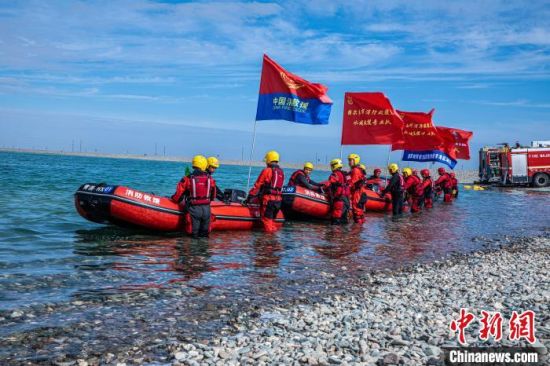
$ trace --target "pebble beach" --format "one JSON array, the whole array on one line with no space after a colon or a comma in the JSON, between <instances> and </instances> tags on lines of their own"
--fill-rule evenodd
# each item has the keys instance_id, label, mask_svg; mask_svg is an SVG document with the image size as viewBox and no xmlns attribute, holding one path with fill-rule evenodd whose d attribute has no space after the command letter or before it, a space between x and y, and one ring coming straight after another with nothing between
<instances>
[{"instance_id":1,"label":"pebble beach","mask_svg":"<svg viewBox=\"0 0 550 366\"><path fill-rule=\"evenodd\" d=\"M243 295L241 303L222 306L211 303L206 306L211 318L221 318L223 324L210 336L187 332L177 318L186 313L185 294L173 292L169 300L172 313L157 303L161 320L140 318L140 302L157 298L159 292L152 291L140 297L103 299L103 308L113 307L118 302L125 302L134 319L125 325L124 331L132 341L127 345L113 338L111 345L105 344L109 337L109 326L114 320L106 318L91 324L74 324L58 332L40 330L30 333L21 332L0 340L0 346L18 349L13 344L26 345L4 358L9 364L102 365L270 365L328 365L332 364L363 365L441 365L443 347L458 346L456 335L449 330L450 320L457 318L461 307L477 315L483 310L500 311L507 320L512 311L534 310L536 317L536 346L541 354L546 354L550 335L549 312L549 292L550 234L535 237L517 238L506 236L499 238L476 238L484 249L466 254L456 254L428 263L411 265L393 269L368 271L344 288L331 276L319 280L316 293L303 293L286 302L276 301L259 307ZM40 316L40 311L35 312L3 314L0 325L8 326ZM467 329L468 345L519 345L524 343L506 341L482 343L477 336L476 326ZM102 334L103 341L87 343L78 338L95 331ZM93 307L93 302L77 301L69 305L83 309ZM193 321L208 325L207 317L196 317Z\"/></svg>"}]
</instances>

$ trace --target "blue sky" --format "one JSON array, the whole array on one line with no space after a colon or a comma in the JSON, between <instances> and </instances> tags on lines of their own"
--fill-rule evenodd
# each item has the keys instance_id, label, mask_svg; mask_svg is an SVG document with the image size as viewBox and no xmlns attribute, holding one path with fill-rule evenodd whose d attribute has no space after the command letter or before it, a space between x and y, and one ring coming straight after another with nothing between
<instances>
[{"instance_id":1,"label":"blue sky","mask_svg":"<svg viewBox=\"0 0 550 366\"><path fill-rule=\"evenodd\" d=\"M372 1L186 2L129 0L123 1L2 1L0 10L0 145L70 150L82 140L84 149L118 153L154 154L155 143L160 154L165 145L168 155L216 154L228 159L241 159L243 147L249 150L257 99L262 56L264 51L287 69L311 81L325 83L334 102L329 126L306 126L280 121L258 122L257 159L268 149L280 149L284 160L295 162L311 158L339 155L343 93L347 91L383 91L397 109L426 112L435 107L435 124L473 130L472 156L480 145L520 141L526 144L535 139L550 139L550 3L517 1ZM344 152L358 151L370 164L385 163L387 147L346 147ZM475 159L466 164L478 165Z\"/></svg>"}]
</instances>

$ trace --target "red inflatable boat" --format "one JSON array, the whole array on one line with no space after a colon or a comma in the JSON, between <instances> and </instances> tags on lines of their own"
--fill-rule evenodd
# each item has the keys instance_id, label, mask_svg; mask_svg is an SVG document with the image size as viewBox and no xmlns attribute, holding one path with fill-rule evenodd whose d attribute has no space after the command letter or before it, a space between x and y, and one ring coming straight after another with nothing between
<instances>
[{"instance_id":1,"label":"red inflatable boat","mask_svg":"<svg viewBox=\"0 0 550 366\"><path fill-rule=\"evenodd\" d=\"M328 198L324 194L318 193L303 187L292 187L288 186L283 188L283 210L286 218L306 218L329 219L330 205ZM371 211L380 212L391 211L392 206L391 203L372 190L364 189L367 196L367 201L365 205L365 211Z\"/></svg>"},{"instance_id":2,"label":"red inflatable boat","mask_svg":"<svg viewBox=\"0 0 550 366\"><path fill-rule=\"evenodd\" d=\"M185 214L180 206L167 197L163 197L122 186L89 183L81 186L75 194L75 206L81 216L91 221L100 223L109 222L123 226L135 226L158 231L172 232L184 230L185 222ZM235 202L227 202L213 201L211 205L212 218L211 219L211 230L248 230L261 225L258 205L245 205ZM280 211L275 223L280 226L285 220Z\"/></svg>"}]
</instances>

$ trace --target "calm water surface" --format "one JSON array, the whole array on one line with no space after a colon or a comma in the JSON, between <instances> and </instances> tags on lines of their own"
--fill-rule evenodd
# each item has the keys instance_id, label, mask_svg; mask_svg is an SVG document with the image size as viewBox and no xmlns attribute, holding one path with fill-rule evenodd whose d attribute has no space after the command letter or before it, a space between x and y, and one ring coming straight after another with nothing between
<instances>
[{"instance_id":1,"label":"calm water surface","mask_svg":"<svg viewBox=\"0 0 550 366\"><path fill-rule=\"evenodd\" d=\"M215 232L209 240L193 241L180 235L161 235L96 224L82 219L74 209L73 194L80 184L87 182L102 182L125 185L162 195L171 195L186 167L181 163L10 153L0 153L0 311L9 311L39 303L62 303L72 300L155 287L188 286L199 288L214 288L231 296L236 290L282 279L300 279L330 274L352 277L358 271L429 260L455 251L462 252L478 248L479 242L471 239L482 236L516 235L522 236L540 233L550 226L550 194L524 190L493 190L481 192L462 191L459 199L451 207L437 203L432 211L394 221L386 215L370 214L364 226L332 227L323 223L287 222L282 230L274 235L266 236L261 232ZM247 167L222 166L214 176L222 188L245 188ZM324 180L327 172L314 172L313 179Z\"/></svg>"}]
</instances>

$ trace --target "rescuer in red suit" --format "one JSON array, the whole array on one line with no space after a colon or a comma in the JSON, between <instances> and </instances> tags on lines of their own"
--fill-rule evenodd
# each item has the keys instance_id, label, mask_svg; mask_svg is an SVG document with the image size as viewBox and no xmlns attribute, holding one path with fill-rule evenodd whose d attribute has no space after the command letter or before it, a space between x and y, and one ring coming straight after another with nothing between
<instances>
[{"instance_id":1,"label":"rescuer in red suit","mask_svg":"<svg viewBox=\"0 0 550 366\"><path fill-rule=\"evenodd\" d=\"M452 172L449 174L452 182L452 196L456 199L458 196L459 192L458 181L454 172Z\"/></svg>"},{"instance_id":2,"label":"rescuer in red suit","mask_svg":"<svg viewBox=\"0 0 550 366\"><path fill-rule=\"evenodd\" d=\"M252 199L257 197L260 203L260 210L261 220L265 232L271 233L277 231L277 227L274 222L281 207L282 199L282 189L284 182L284 172L279 166L279 153L275 151L268 151L265 156L266 167L261 172L254 185L249 192L246 202L250 202Z\"/></svg>"},{"instance_id":3,"label":"rescuer in red suit","mask_svg":"<svg viewBox=\"0 0 550 366\"><path fill-rule=\"evenodd\" d=\"M422 182L417 186L417 194L420 199L420 205L426 208L433 208L433 182L430 176L430 171L427 169L421 169Z\"/></svg>"},{"instance_id":4,"label":"rescuer in red suit","mask_svg":"<svg viewBox=\"0 0 550 366\"><path fill-rule=\"evenodd\" d=\"M438 173L440 177L434 183L436 191L437 193L444 192L444 202L451 203L452 201L452 183L451 176L447 173L443 167L438 168Z\"/></svg>"},{"instance_id":5,"label":"rescuer in red suit","mask_svg":"<svg viewBox=\"0 0 550 366\"><path fill-rule=\"evenodd\" d=\"M374 191L378 192L385 187L385 183L383 178L381 178L381 176L382 170L379 168L375 168L372 175L367 178L366 179L366 184L368 185L372 185Z\"/></svg>"},{"instance_id":6,"label":"rescuer in red suit","mask_svg":"<svg viewBox=\"0 0 550 366\"><path fill-rule=\"evenodd\" d=\"M347 178L350 189L351 200L351 204L354 222L360 224L364 223L364 208L366 201L366 196L363 191L365 175L360 166L360 156L356 154L349 154L348 161L350 167L350 171Z\"/></svg>"},{"instance_id":7,"label":"rescuer in red suit","mask_svg":"<svg viewBox=\"0 0 550 366\"><path fill-rule=\"evenodd\" d=\"M419 195L417 194L417 190L418 186L421 182L419 177L414 175L411 168L404 168L403 170L404 182L403 189L406 195L406 199L409 204L410 209L412 213L420 211L419 199Z\"/></svg>"},{"instance_id":8,"label":"rescuer in red suit","mask_svg":"<svg viewBox=\"0 0 550 366\"><path fill-rule=\"evenodd\" d=\"M350 206L349 197L350 199L350 193L345 174L342 170L343 165L341 159L333 159L330 163L332 173L324 186L325 190L328 191L331 204L331 224L344 224L348 222L348 214Z\"/></svg>"},{"instance_id":9,"label":"rescuer in red suit","mask_svg":"<svg viewBox=\"0 0 550 366\"><path fill-rule=\"evenodd\" d=\"M210 229L210 215L211 217L210 202L216 197L216 184L213 178L206 171L208 163L206 158L201 155L197 155L192 160L192 164L194 171L188 176L182 178L178 184L175 192L171 199L178 204L185 200L186 218L186 222L185 229L186 233L191 235L195 238L200 237L208 237Z\"/></svg>"},{"instance_id":10,"label":"rescuer in red suit","mask_svg":"<svg viewBox=\"0 0 550 366\"><path fill-rule=\"evenodd\" d=\"M316 182L311 179L310 176L311 173L314 168L313 164L310 162L305 162L303 169L298 170L293 173L289 179L288 186L300 186L312 190L319 191L322 184Z\"/></svg>"}]
</instances>

